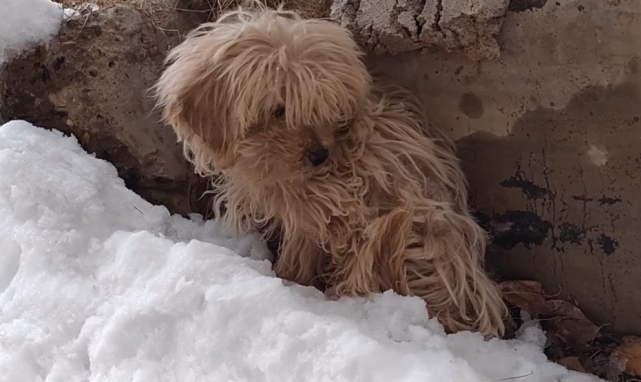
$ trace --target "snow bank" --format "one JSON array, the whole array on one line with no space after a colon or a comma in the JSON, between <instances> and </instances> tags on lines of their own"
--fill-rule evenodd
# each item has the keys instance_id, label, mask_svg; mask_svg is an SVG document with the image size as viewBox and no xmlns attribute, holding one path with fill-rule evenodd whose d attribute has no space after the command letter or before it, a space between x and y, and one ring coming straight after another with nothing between
<instances>
[{"instance_id":1,"label":"snow bank","mask_svg":"<svg viewBox=\"0 0 641 382\"><path fill-rule=\"evenodd\" d=\"M252 381L298 382L313 381L421 381L520 381L598 381L595 377L574 373L547 361L541 349L541 330L531 326L522 336L529 341L485 341L478 335L467 333L447 336L434 320L429 320L421 300L387 293L368 299L325 300L320 292L299 286L286 286L271 272L267 249L253 236L238 238L222 231L216 223L170 215L165 208L151 205L126 189L111 165L85 153L74 139L15 120L0 127L0 381L5 382L40 381L53 382L98 381Z\"/></svg>"},{"instance_id":2,"label":"snow bank","mask_svg":"<svg viewBox=\"0 0 641 382\"><path fill-rule=\"evenodd\" d=\"M0 14L2 18L0 22L0 65L11 56L31 47L32 46L46 41L56 34L62 22L64 13L61 5L48 0L0 0Z\"/></svg>"}]
</instances>

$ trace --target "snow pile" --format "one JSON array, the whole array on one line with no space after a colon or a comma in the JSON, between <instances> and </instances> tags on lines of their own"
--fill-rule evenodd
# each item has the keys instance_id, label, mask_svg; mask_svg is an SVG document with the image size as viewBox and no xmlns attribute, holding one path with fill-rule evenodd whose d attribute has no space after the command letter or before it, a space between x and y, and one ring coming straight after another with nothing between
<instances>
[{"instance_id":1,"label":"snow pile","mask_svg":"<svg viewBox=\"0 0 641 382\"><path fill-rule=\"evenodd\" d=\"M64 16L63 9L60 5L49 0L0 0L0 15L2 15L2 21L0 21L0 65L7 59L16 54L30 47L48 40L57 33Z\"/></svg>"},{"instance_id":2,"label":"snow pile","mask_svg":"<svg viewBox=\"0 0 641 382\"><path fill-rule=\"evenodd\" d=\"M65 8L64 10L65 20L84 18L87 18L89 14L99 12L100 8L96 3L85 2L78 5L73 8Z\"/></svg>"},{"instance_id":3,"label":"snow pile","mask_svg":"<svg viewBox=\"0 0 641 382\"><path fill-rule=\"evenodd\" d=\"M214 223L170 215L164 207L152 206L127 189L111 165L85 153L74 139L15 120L0 127L0 382L161 381L273 381L277 382L336 381L421 381L491 382L516 379L520 382L545 381L598 381L595 377L574 373L547 361L542 351L541 330L531 326L523 332L523 341L487 341L472 333L445 335L440 324L428 319L422 300L386 293L370 299L325 300L319 291L299 286L285 286L272 272L266 248L253 236L236 238Z\"/></svg>"}]
</instances>

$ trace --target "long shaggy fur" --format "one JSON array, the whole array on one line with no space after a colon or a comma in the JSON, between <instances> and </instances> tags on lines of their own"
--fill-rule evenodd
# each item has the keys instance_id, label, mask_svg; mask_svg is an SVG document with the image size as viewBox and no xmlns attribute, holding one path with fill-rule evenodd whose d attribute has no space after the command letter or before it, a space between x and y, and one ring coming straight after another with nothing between
<instances>
[{"instance_id":1,"label":"long shaggy fur","mask_svg":"<svg viewBox=\"0 0 641 382\"><path fill-rule=\"evenodd\" d=\"M260 227L267 235L278 231L282 238L279 258L275 266L277 276L301 284L326 288L333 297L362 296L391 289L403 295L416 295L424 299L431 315L436 316L448 331L473 330L489 335L503 335L506 309L497 289L482 267L487 235L470 215L467 202L467 185L451 142L429 123L425 110L414 95L397 85L379 78L373 80L349 31L329 21L301 19L295 12L262 8L255 11L239 10L227 13L214 22L203 24L168 54L167 67L155 87L164 120L174 128L198 174L215 179L217 209L225 208L224 222L240 231ZM328 157L313 156L319 151Z\"/></svg>"}]
</instances>

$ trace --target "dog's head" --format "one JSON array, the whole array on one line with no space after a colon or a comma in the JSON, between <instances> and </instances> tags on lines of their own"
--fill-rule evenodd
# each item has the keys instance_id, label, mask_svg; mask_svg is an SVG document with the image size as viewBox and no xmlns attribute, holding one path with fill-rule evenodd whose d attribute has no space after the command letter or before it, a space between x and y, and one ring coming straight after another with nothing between
<instances>
[{"instance_id":1,"label":"dog's head","mask_svg":"<svg viewBox=\"0 0 641 382\"><path fill-rule=\"evenodd\" d=\"M182 43L171 51L167 59L168 65L155 87L164 120L173 127L199 173L204 175L225 171L241 174L247 181L260 184L303 181L316 174L321 174L332 162L336 135L347 126L367 100L371 79L361 59L361 53L347 30L329 21L303 19L294 12L264 8L257 11L240 10L227 13L214 22L204 24L190 33Z\"/></svg>"}]
</instances>

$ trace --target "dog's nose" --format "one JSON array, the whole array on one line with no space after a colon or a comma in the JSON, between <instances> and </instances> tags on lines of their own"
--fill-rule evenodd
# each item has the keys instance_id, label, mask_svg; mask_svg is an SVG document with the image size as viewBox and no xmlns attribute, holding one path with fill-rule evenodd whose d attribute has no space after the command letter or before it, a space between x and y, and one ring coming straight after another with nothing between
<instances>
[{"instance_id":1,"label":"dog's nose","mask_svg":"<svg viewBox=\"0 0 641 382\"><path fill-rule=\"evenodd\" d=\"M329 153L327 149L322 146L323 145L318 144L313 146L308 152L307 156L310 163L315 167L322 165L329 157Z\"/></svg>"}]
</instances>

